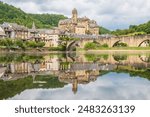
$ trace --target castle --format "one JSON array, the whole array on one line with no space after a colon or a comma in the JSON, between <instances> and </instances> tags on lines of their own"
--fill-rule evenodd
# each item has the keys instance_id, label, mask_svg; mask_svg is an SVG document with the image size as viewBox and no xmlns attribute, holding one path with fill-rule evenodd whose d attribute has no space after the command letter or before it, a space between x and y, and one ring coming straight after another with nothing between
<instances>
[{"instance_id":1,"label":"castle","mask_svg":"<svg viewBox=\"0 0 150 117\"><path fill-rule=\"evenodd\" d=\"M60 20L58 25L59 29L64 30L62 31L67 31L68 33L83 34L98 35L99 35L99 27L96 22L97 21L91 20L85 16L86 17L80 18L78 18L78 14L77 9L74 8L72 11L72 18L67 19L63 20Z\"/></svg>"}]
</instances>

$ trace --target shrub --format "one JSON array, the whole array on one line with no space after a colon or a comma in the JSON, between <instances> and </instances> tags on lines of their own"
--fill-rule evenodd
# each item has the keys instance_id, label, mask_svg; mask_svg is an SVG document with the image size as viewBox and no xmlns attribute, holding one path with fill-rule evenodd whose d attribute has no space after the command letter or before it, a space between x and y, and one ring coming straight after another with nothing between
<instances>
[{"instance_id":1,"label":"shrub","mask_svg":"<svg viewBox=\"0 0 150 117\"><path fill-rule=\"evenodd\" d=\"M27 41L26 43L27 47L35 48L40 47L38 48L44 47L45 43L43 42L39 42L31 41Z\"/></svg>"},{"instance_id":2,"label":"shrub","mask_svg":"<svg viewBox=\"0 0 150 117\"><path fill-rule=\"evenodd\" d=\"M88 42L90 43L85 44L84 49L88 50L89 49L96 49L97 45L98 44L94 43Z\"/></svg>"},{"instance_id":3,"label":"shrub","mask_svg":"<svg viewBox=\"0 0 150 117\"><path fill-rule=\"evenodd\" d=\"M37 46L36 42L34 41L27 41L26 43L27 47L36 48Z\"/></svg>"},{"instance_id":4,"label":"shrub","mask_svg":"<svg viewBox=\"0 0 150 117\"><path fill-rule=\"evenodd\" d=\"M45 46L45 43L43 42L37 42L36 45L37 47L41 48Z\"/></svg>"},{"instance_id":5,"label":"shrub","mask_svg":"<svg viewBox=\"0 0 150 117\"><path fill-rule=\"evenodd\" d=\"M103 44L102 47L108 47L108 44Z\"/></svg>"},{"instance_id":6,"label":"shrub","mask_svg":"<svg viewBox=\"0 0 150 117\"><path fill-rule=\"evenodd\" d=\"M122 43L116 43L114 47L127 47L127 44L125 43L120 42Z\"/></svg>"},{"instance_id":7,"label":"shrub","mask_svg":"<svg viewBox=\"0 0 150 117\"><path fill-rule=\"evenodd\" d=\"M100 45L99 43L95 42L90 42L86 44L85 43L84 49L88 50L91 49L98 49L102 47L106 47L104 48L108 47L108 44L106 44Z\"/></svg>"}]
</instances>

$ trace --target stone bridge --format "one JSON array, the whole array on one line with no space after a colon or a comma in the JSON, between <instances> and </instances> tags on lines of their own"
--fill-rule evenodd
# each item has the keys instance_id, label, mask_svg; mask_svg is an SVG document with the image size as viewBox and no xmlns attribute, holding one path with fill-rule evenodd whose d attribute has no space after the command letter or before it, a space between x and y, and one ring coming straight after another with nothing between
<instances>
[{"instance_id":1,"label":"stone bridge","mask_svg":"<svg viewBox=\"0 0 150 117\"><path fill-rule=\"evenodd\" d=\"M68 50L70 50L74 47L72 46L77 47L84 48L85 44L89 42L96 42L102 45L105 44L107 44L109 48L110 47L116 47L114 46L118 43L126 43L128 47L145 47L150 45L150 35L145 35L129 36L92 36L94 37L89 36L89 37L87 36L83 37L85 36L74 35L70 37L72 37L81 38L77 41L72 41L68 42L67 49Z\"/></svg>"}]
</instances>

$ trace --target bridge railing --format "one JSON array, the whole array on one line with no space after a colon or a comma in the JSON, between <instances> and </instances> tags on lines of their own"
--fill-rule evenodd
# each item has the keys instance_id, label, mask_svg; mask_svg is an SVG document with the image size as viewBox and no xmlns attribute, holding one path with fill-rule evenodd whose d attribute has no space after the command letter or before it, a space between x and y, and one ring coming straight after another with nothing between
<instances>
[{"instance_id":1,"label":"bridge railing","mask_svg":"<svg viewBox=\"0 0 150 117\"><path fill-rule=\"evenodd\" d=\"M66 36L75 38L86 39L103 39L106 38L104 39L113 37L115 36L107 34L105 35L94 35L82 34L68 33L64 35L66 35Z\"/></svg>"}]
</instances>

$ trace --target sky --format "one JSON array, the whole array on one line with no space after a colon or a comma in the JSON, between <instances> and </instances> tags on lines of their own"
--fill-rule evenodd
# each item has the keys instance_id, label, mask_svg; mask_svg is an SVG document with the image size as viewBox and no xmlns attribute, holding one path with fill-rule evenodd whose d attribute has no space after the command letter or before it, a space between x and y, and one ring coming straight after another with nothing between
<instances>
[{"instance_id":1,"label":"sky","mask_svg":"<svg viewBox=\"0 0 150 117\"><path fill-rule=\"evenodd\" d=\"M0 0L4 2L12 5L18 8L20 8L24 11L28 13L47 13L52 14L50 13L62 14L68 17L71 17L71 12L73 8L77 8L79 17L83 17L86 16L97 21L98 25L102 26L111 30L120 29L124 29L129 27L129 25L135 25L139 24L144 23L150 20L150 13L149 15L150 7L150 0Z\"/></svg>"},{"instance_id":2,"label":"sky","mask_svg":"<svg viewBox=\"0 0 150 117\"><path fill-rule=\"evenodd\" d=\"M146 79L138 77L132 77L128 75L130 74L120 73L113 73L115 72L100 76L99 76L95 82L91 82L87 84L84 84L78 85L78 90L76 94L75 95L72 91L72 84L66 85L62 88L50 89L28 89L18 94L11 98L9 99L12 100L37 100L86 100L84 99L93 100L93 99L100 100L145 100L149 100L150 98L150 81Z\"/></svg>"}]
</instances>

